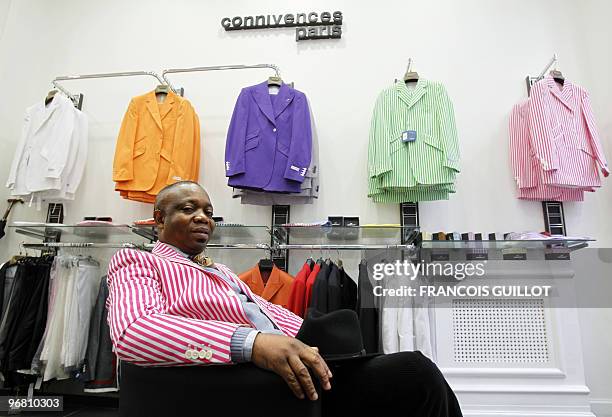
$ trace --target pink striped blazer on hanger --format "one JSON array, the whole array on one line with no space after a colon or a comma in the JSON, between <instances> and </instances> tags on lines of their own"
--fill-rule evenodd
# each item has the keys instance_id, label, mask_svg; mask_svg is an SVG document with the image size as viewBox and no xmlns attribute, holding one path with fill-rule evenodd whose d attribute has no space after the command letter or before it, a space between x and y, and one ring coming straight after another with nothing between
<instances>
[{"instance_id":1,"label":"pink striped blazer on hanger","mask_svg":"<svg viewBox=\"0 0 612 417\"><path fill-rule=\"evenodd\" d=\"M545 184L569 187L601 187L601 182L597 168L599 167L607 177L609 172L598 134L588 94L585 90L566 79L562 87L554 81L552 77L546 77L533 85L530 96L531 100L529 115L529 122L532 146L544 172L543 179Z\"/></svg>"},{"instance_id":2,"label":"pink striped blazer on hanger","mask_svg":"<svg viewBox=\"0 0 612 417\"><path fill-rule=\"evenodd\" d=\"M130 249L119 250L111 259L108 272L109 296L107 302L109 314L108 319L115 352L120 359L140 365L189 365L231 363L230 344L232 335L239 326L251 326L236 294L226 282L178 253L172 246L157 241L152 253ZM303 320L282 307L273 304L256 295L225 265L216 264L217 268L234 281L287 336L296 336ZM203 352L203 358L192 355L192 351Z\"/></svg>"},{"instance_id":3,"label":"pink striped blazer on hanger","mask_svg":"<svg viewBox=\"0 0 612 417\"><path fill-rule=\"evenodd\" d=\"M593 191L593 188L566 188L544 184L542 179L543 171L531 145L531 137L528 124L530 100L528 99L515 105L511 112L509 122L510 152L510 159L513 175L518 186L518 199L542 201L552 200L557 201L583 201L583 191Z\"/></svg>"}]
</instances>

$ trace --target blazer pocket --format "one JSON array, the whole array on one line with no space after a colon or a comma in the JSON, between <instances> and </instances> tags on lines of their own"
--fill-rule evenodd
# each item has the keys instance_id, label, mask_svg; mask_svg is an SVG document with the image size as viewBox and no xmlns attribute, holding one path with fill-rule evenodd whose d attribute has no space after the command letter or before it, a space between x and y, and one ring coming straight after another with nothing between
<instances>
[{"instance_id":1,"label":"blazer pocket","mask_svg":"<svg viewBox=\"0 0 612 417\"><path fill-rule=\"evenodd\" d=\"M142 155L146 152L146 145L144 144L141 146L139 146L135 149L133 158L136 158Z\"/></svg>"},{"instance_id":2,"label":"blazer pocket","mask_svg":"<svg viewBox=\"0 0 612 417\"><path fill-rule=\"evenodd\" d=\"M245 152L255 148L259 145L260 141L259 134L259 132L253 132L255 133L247 134L247 135L245 143Z\"/></svg>"},{"instance_id":3,"label":"blazer pocket","mask_svg":"<svg viewBox=\"0 0 612 417\"><path fill-rule=\"evenodd\" d=\"M563 134L563 129L561 125L562 124L559 124L555 126L551 129L552 137L552 139L555 140L559 139Z\"/></svg>"},{"instance_id":4,"label":"blazer pocket","mask_svg":"<svg viewBox=\"0 0 612 417\"><path fill-rule=\"evenodd\" d=\"M393 154L405 148L404 143L400 138L400 136L396 137L390 141L390 150L391 154Z\"/></svg>"},{"instance_id":5,"label":"blazer pocket","mask_svg":"<svg viewBox=\"0 0 612 417\"><path fill-rule=\"evenodd\" d=\"M432 135L423 132L422 136L423 136L422 140L428 145L438 150L443 151L444 150L438 138ZM417 141L419 140L417 136Z\"/></svg>"}]
</instances>

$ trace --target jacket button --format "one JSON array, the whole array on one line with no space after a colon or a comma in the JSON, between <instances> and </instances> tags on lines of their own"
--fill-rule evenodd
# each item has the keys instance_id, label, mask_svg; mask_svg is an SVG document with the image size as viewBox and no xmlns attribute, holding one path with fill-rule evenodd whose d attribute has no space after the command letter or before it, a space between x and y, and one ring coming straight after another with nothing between
<instances>
[{"instance_id":1,"label":"jacket button","mask_svg":"<svg viewBox=\"0 0 612 417\"><path fill-rule=\"evenodd\" d=\"M272 130L273 132L277 132L275 131L278 129L274 128Z\"/></svg>"}]
</instances>

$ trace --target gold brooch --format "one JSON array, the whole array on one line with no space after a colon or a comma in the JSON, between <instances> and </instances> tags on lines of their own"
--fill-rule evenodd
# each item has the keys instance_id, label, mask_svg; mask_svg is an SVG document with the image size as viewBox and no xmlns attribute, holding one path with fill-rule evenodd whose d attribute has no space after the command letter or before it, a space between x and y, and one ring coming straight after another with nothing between
<instances>
[{"instance_id":1,"label":"gold brooch","mask_svg":"<svg viewBox=\"0 0 612 417\"><path fill-rule=\"evenodd\" d=\"M199 254L199 255L194 256L192 260L196 263L202 266L209 267L214 264L213 260L209 257L208 257L203 254Z\"/></svg>"}]
</instances>

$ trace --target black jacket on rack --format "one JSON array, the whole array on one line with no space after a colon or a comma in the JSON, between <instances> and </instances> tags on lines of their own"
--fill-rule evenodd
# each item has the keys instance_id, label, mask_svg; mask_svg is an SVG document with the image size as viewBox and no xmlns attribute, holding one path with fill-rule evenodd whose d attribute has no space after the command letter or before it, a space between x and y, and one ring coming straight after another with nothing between
<instances>
[{"instance_id":1,"label":"black jacket on rack","mask_svg":"<svg viewBox=\"0 0 612 417\"><path fill-rule=\"evenodd\" d=\"M373 292L373 287L369 277L366 260L362 260L359 266L357 309L361 328L362 337L365 349L368 354L379 352L379 314Z\"/></svg>"},{"instance_id":2,"label":"black jacket on rack","mask_svg":"<svg viewBox=\"0 0 612 417\"><path fill-rule=\"evenodd\" d=\"M326 313L329 312L328 305L328 281L332 268L333 263L328 260L322 263L320 271L317 275L313 286L311 302L309 307L317 310L322 313Z\"/></svg>"},{"instance_id":3,"label":"black jacket on rack","mask_svg":"<svg viewBox=\"0 0 612 417\"><path fill-rule=\"evenodd\" d=\"M48 293L50 273L53 257L44 256L37 258L25 258L19 261L13 283L0 335L0 369L4 372L30 368L32 360L43 335L46 323L48 306Z\"/></svg>"}]
</instances>

